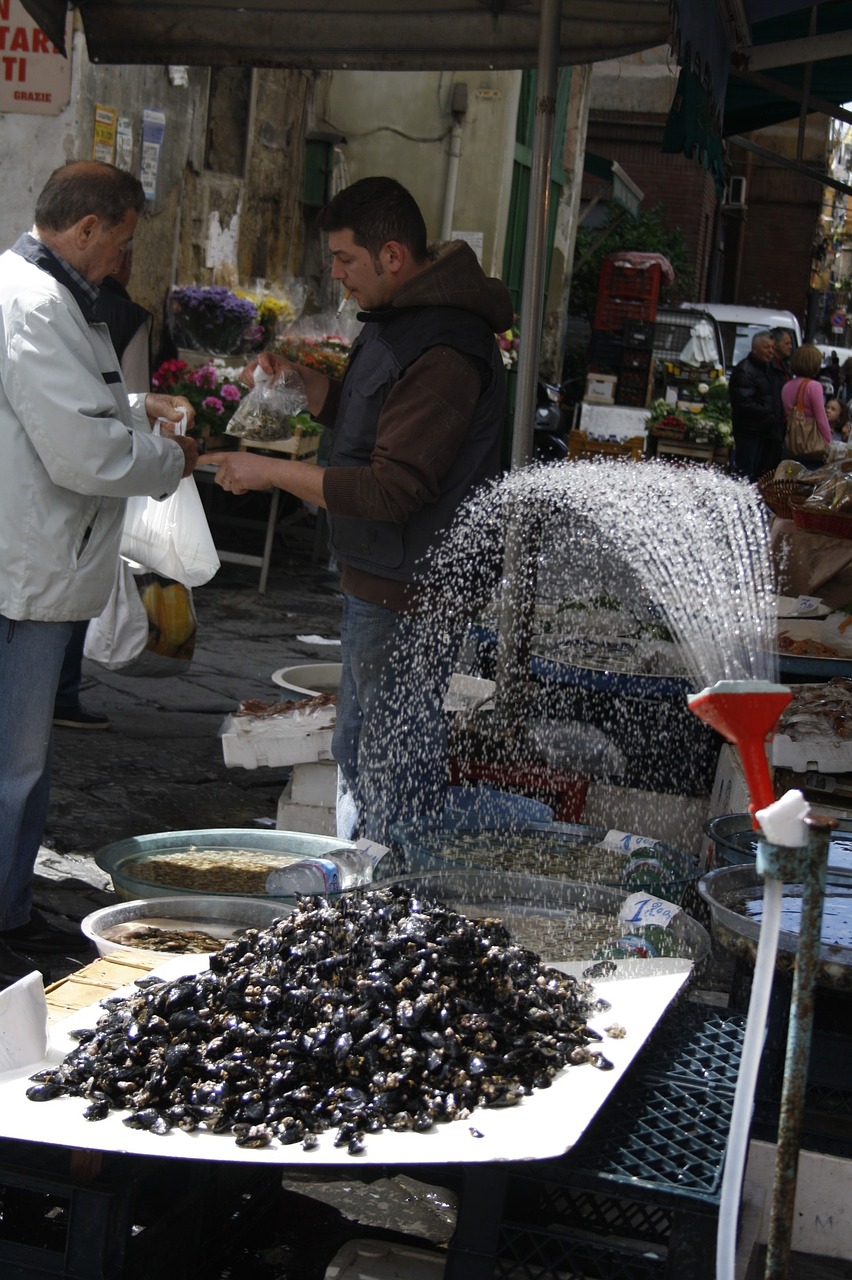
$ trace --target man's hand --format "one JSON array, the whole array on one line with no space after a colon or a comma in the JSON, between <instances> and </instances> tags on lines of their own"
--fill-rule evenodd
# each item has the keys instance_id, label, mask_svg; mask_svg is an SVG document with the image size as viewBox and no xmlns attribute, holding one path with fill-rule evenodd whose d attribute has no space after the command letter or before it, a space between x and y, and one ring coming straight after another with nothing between
<instances>
[{"instance_id":1,"label":"man's hand","mask_svg":"<svg viewBox=\"0 0 852 1280\"><path fill-rule=\"evenodd\" d=\"M145 406L150 425L154 426L158 419L179 425L185 413L186 417L186 430L190 431L194 425L195 417L195 410L189 400L182 396L172 396L157 392L149 392L146 396ZM164 430L161 434L170 434Z\"/></svg>"},{"instance_id":2,"label":"man's hand","mask_svg":"<svg viewBox=\"0 0 852 1280\"><path fill-rule=\"evenodd\" d=\"M218 451L205 454L204 458L205 464L211 464L219 467L213 480L224 490L240 495L253 490L264 490L273 487L275 483L275 472L280 466L279 460L247 452Z\"/></svg>"},{"instance_id":3,"label":"man's hand","mask_svg":"<svg viewBox=\"0 0 852 1280\"><path fill-rule=\"evenodd\" d=\"M182 479L191 475L198 461L199 454L196 440L192 437L181 435L171 435L164 431L165 435L181 448L184 455L184 469L182 473Z\"/></svg>"},{"instance_id":4,"label":"man's hand","mask_svg":"<svg viewBox=\"0 0 852 1280\"><path fill-rule=\"evenodd\" d=\"M294 363L279 355L267 352L261 352L258 357L252 360L242 371L238 380L253 388L255 384L254 372L258 367L273 379L288 371L295 373L302 381L307 399L309 412L315 417L321 410L328 392L329 379L319 371L304 365Z\"/></svg>"}]
</instances>

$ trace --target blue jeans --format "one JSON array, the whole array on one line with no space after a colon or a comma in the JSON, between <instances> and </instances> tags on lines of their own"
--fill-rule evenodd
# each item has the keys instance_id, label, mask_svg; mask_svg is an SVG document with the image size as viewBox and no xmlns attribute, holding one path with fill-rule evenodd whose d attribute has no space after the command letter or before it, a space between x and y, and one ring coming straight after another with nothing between
<instances>
[{"instance_id":1,"label":"blue jeans","mask_svg":"<svg viewBox=\"0 0 852 1280\"><path fill-rule=\"evenodd\" d=\"M53 707L64 654L74 626L72 622L14 621L0 615L0 929L5 930L28 923L31 913L33 872L46 821L49 798Z\"/></svg>"},{"instance_id":2,"label":"blue jeans","mask_svg":"<svg viewBox=\"0 0 852 1280\"><path fill-rule=\"evenodd\" d=\"M430 652L425 671L417 661L421 628L404 615L345 593L341 638L342 671L332 749L345 785L355 802L358 814L357 834L389 846L391 826L396 822L443 812L448 782L447 738L443 701L452 668L452 654Z\"/></svg>"},{"instance_id":3,"label":"blue jeans","mask_svg":"<svg viewBox=\"0 0 852 1280\"><path fill-rule=\"evenodd\" d=\"M80 687L82 675L81 667L85 640L89 624L87 619L72 623L73 631L66 649L60 674L55 703L55 714L68 714L78 711L80 704Z\"/></svg>"}]
</instances>

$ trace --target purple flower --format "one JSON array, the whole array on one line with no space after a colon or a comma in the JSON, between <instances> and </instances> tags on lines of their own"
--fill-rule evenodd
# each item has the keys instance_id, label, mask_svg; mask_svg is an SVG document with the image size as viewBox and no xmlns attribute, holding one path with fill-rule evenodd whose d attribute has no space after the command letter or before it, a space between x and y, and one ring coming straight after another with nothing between
<instances>
[{"instance_id":1,"label":"purple flower","mask_svg":"<svg viewBox=\"0 0 852 1280\"><path fill-rule=\"evenodd\" d=\"M224 412L224 406L221 400L216 397L209 396L202 399L202 408L212 413L220 415Z\"/></svg>"},{"instance_id":2,"label":"purple flower","mask_svg":"<svg viewBox=\"0 0 852 1280\"><path fill-rule=\"evenodd\" d=\"M220 389L220 394L223 400L232 401L239 401L242 397L240 390L234 384L228 383L223 383Z\"/></svg>"}]
</instances>

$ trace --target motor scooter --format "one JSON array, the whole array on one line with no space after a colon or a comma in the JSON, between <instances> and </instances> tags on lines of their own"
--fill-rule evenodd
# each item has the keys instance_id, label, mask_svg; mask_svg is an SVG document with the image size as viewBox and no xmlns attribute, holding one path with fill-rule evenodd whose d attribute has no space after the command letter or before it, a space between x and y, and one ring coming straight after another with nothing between
<instances>
[{"instance_id":1,"label":"motor scooter","mask_svg":"<svg viewBox=\"0 0 852 1280\"><path fill-rule=\"evenodd\" d=\"M533 440L533 461L548 462L564 460L568 455L567 433L569 424L567 412L562 403L562 387L539 379L537 383L536 403Z\"/></svg>"}]
</instances>

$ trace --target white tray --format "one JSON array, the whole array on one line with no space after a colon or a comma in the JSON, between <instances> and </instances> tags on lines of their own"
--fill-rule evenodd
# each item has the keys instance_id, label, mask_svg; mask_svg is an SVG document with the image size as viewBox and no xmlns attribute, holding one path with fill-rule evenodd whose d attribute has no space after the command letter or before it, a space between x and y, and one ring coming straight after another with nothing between
<instances>
[{"instance_id":1,"label":"white tray","mask_svg":"<svg viewBox=\"0 0 852 1280\"><path fill-rule=\"evenodd\" d=\"M230 1162L307 1167L463 1163L542 1159L559 1156L575 1145L688 978L691 966L687 960L621 961L613 979L594 983L596 993L610 1002L612 1009L589 1020L599 1030L618 1022L628 1031L624 1039L605 1038L600 1047L614 1068L605 1072L586 1064L562 1069L550 1089L535 1091L514 1108L474 1109L469 1119L442 1124L425 1133L385 1132L367 1137L365 1154L354 1157L334 1146L335 1128L320 1135L317 1149L307 1153L298 1145L251 1149L238 1148L231 1133L187 1132L175 1129L163 1137L126 1127L122 1121L123 1112L112 1112L101 1122L84 1120L85 1099L64 1097L41 1103L30 1102L25 1095L31 1073L60 1060L74 1043L67 1034L72 1027L93 1027L102 1010L95 1003L51 1027L48 1055L21 1068L0 1074L0 1137L91 1150ZM20 1033L22 1010L15 1002L15 987L0 993L0 1042L4 1031ZM170 979L207 967L207 957L177 957L161 965L156 972ZM556 966L578 974L589 961ZM653 966L649 976L623 976L648 973L642 966ZM121 995L135 990L130 986L114 994Z\"/></svg>"}]
</instances>

